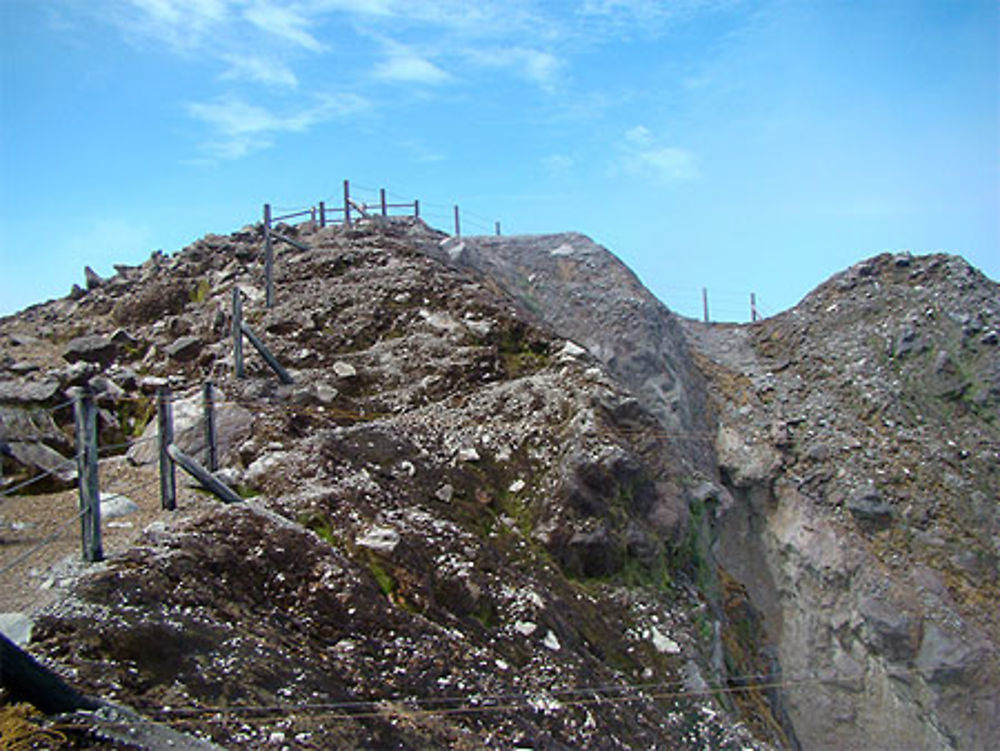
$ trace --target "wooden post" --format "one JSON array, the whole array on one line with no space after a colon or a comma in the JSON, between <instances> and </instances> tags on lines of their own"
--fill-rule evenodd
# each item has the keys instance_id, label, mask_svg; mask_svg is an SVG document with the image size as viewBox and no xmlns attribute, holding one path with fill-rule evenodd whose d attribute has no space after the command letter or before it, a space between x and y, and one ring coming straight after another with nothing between
<instances>
[{"instance_id":1,"label":"wooden post","mask_svg":"<svg viewBox=\"0 0 1000 751\"><path fill-rule=\"evenodd\" d=\"M454 235L456 237L461 237L460 229L459 206L455 204L454 209L454 226L455 230Z\"/></svg>"},{"instance_id":2,"label":"wooden post","mask_svg":"<svg viewBox=\"0 0 1000 751\"><path fill-rule=\"evenodd\" d=\"M704 322L709 324L709 314L708 297L707 288L703 287L702 291L703 309Z\"/></svg>"},{"instance_id":3,"label":"wooden post","mask_svg":"<svg viewBox=\"0 0 1000 751\"><path fill-rule=\"evenodd\" d=\"M218 468L215 416L213 386L212 380L208 380L203 384L204 433L206 446L207 466L210 472L215 472Z\"/></svg>"},{"instance_id":4,"label":"wooden post","mask_svg":"<svg viewBox=\"0 0 1000 751\"><path fill-rule=\"evenodd\" d=\"M241 294L238 287L233 287L232 320L232 328L234 359L234 367L236 378L244 378L244 367L242 341L242 311Z\"/></svg>"},{"instance_id":5,"label":"wooden post","mask_svg":"<svg viewBox=\"0 0 1000 751\"><path fill-rule=\"evenodd\" d=\"M96 562L103 560L100 515L100 499L98 471L97 422L94 400L90 389L85 387L77 393L74 406L74 413L76 428L79 504L82 513L81 520L82 551L83 561Z\"/></svg>"},{"instance_id":6,"label":"wooden post","mask_svg":"<svg viewBox=\"0 0 1000 751\"><path fill-rule=\"evenodd\" d=\"M499 221L495 221L495 235L500 237L501 233L501 225Z\"/></svg>"},{"instance_id":7,"label":"wooden post","mask_svg":"<svg viewBox=\"0 0 1000 751\"><path fill-rule=\"evenodd\" d=\"M169 449L174 440L173 422L172 395L169 387L160 387L157 392L158 406L159 463L160 471L161 508L165 510L176 510L176 482L174 462L169 453Z\"/></svg>"},{"instance_id":8,"label":"wooden post","mask_svg":"<svg viewBox=\"0 0 1000 751\"><path fill-rule=\"evenodd\" d=\"M311 206L313 207L310 207L310 221L314 226L316 222L316 214L317 214L315 206Z\"/></svg>"},{"instance_id":9,"label":"wooden post","mask_svg":"<svg viewBox=\"0 0 1000 751\"><path fill-rule=\"evenodd\" d=\"M241 326L243 332L251 343L258 351L284 384L293 384L294 380L265 345L245 323Z\"/></svg>"},{"instance_id":10,"label":"wooden post","mask_svg":"<svg viewBox=\"0 0 1000 751\"><path fill-rule=\"evenodd\" d=\"M416 219L420 219L419 201L420 200L416 199L414 201L414 218Z\"/></svg>"},{"instance_id":11,"label":"wooden post","mask_svg":"<svg viewBox=\"0 0 1000 751\"><path fill-rule=\"evenodd\" d=\"M265 249L265 271L266 293L266 307L273 307L273 251L271 235L271 208L270 204L264 204Z\"/></svg>"},{"instance_id":12,"label":"wooden post","mask_svg":"<svg viewBox=\"0 0 1000 751\"><path fill-rule=\"evenodd\" d=\"M381 214L384 218L387 215L386 192L384 188L380 188L380 194Z\"/></svg>"},{"instance_id":13,"label":"wooden post","mask_svg":"<svg viewBox=\"0 0 1000 751\"><path fill-rule=\"evenodd\" d=\"M170 458L180 464L181 468L197 480L205 488L212 492L223 501L227 503L239 502L243 500L238 494L212 475L206 468L202 466L194 459L183 452L174 445L169 445L168 450Z\"/></svg>"},{"instance_id":14,"label":"wooden post","mask_svg":"<svg viewBox=\"0 0 1000 751\"><path fill-rule=\"evenodd\" d=\"M344 196L344 226L350 226L351 222L350 211L350 198L349 181L345 179L343 184Z\"/></svg>"},{"instance_id":15,"label":"wooden post","mask_svg":"<svg viewBox=\"0 0 1000 751\"><path fill-rule=\"evenodd\" d=\"M325 202L320 200L319 205L319 217L320 227L322 228L326 226L326 219Z\"/></svg>"},{"instance_id":16,"label":"wooden post","mask_svg":"<svg viewBox=\"0 0 1000 751\"><path fill-rule=\"evenodd\" d=\"M758 320L758 316L756 306L755 293L750 293L750 302L751 318L751 322L755 322Z\"/></svg>"}]
</instances>

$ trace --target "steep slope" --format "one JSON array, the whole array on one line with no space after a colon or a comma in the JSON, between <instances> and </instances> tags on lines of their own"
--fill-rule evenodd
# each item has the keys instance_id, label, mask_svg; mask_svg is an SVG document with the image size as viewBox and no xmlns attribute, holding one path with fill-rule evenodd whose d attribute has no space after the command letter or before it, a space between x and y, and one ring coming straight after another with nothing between
<instances>
[{"instance_id":1,"label":"steep slope","mask_svg":"<svg viewBox=\"0 0 1000 751\"><path fill-rule=\"evenodd\" d=\"M803 689L786 691L785 702L798 739L809 749L991 748L1000 734L1000 622L997 615L1000 549L1000 287L954 256L883 255L859 264L829 280L787 313L751 326L710 326L686 321L685 330L697 349L719 414L718 450L721 474L735 499L717 525L719 561L748 589L786 676L803 682Z\"/></svg>"},{"instance_id":2,"label":"steep slope","mask_svg":"<svg viewBox=\"0 0 1000 751\"><path fill-rule=\"evenodd\" d=\"M171 382L181 405L198 398L203 378L213 377L230 416L221 474L254 500L229 507L202 502L182 487L179 514L164 513L126 548L110 549L110 560L66 581L58 601L38 612L30 648L90 693L131 704L151 717L204 734L229 748L257 748L269 741L295 748L581 748L764 748L782 736L766 712L751 718L761 741L741 722L721 680L712 606L691 583L702 562L689 525L688 502L704 493L691 457L677 454L673 436L586 350L520 310L517 302L484 277L449 268L423 253L444 239L417 222L395 221L326 229L282 227L313 249L282 251L277 260L275 307L263 306L261 237L257 229L206 238L173 257L158 255L75 298L56 301L0 321L7 444L51 445L69 424L63 391L84 382L101 391L103 445L133 441L132 461L144 461L140 433L150 415L150 389ZM234 285L244 292L246 317L296 379L282 386L257 357L248 357L246 379L233 378L228 309ZM4 562L18 552L17 519L6 519ZM178 442L194 454L199 430L178 424ZM13 570L42 586L52 574L43 567ZM127 472L123 457L108 456L101 469ZM31 466L6 460L6 478Z\"/></svg>"}]
</instances>

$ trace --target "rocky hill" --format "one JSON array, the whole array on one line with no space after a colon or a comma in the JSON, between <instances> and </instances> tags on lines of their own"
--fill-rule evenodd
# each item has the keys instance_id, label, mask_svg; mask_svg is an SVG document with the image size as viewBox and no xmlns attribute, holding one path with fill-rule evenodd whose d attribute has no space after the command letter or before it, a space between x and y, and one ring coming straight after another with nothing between
<instances>
[{"instance_id":1,"label":"rocky hill","mask_svg":"<svg viewBox=\"0 0 1000 751\"><path fill-rule=\"evenodd\" d=\"M874 258L827 282L789 313L749 326L707 326L675 317L611 254L580 235L451 239L409 219L343 227L282 227L308 250L282 245L276 263L276 305L264 306L261 228L205 238L173 256L157 255L73 295L0 320L0 403L5 487L12 487L72 456L72 417L65 390L87 383L101 393L102 480L139 504L142 524L119 521L104 563L81 566L37 556L18 562L48 522L31 516L58 503L73 510L72 469L56 472L0 505L0 611L24 611L34 623L26 649L84 692L226 748L987 748L998 730L997 522L1000 380L998 287L955 257ZM152 391L165 383L175 389L178 445L201 457L198 403L207 378L217 384L222 478L249 500L227 506L182 483L178 512L157 511ZM246 318L295 378L286 386L249 350L245 379L234 377L230 330L232 287L242 289ZM83 711L60 725L70 747L157 747Z\"/></svg>"}]
</instances>

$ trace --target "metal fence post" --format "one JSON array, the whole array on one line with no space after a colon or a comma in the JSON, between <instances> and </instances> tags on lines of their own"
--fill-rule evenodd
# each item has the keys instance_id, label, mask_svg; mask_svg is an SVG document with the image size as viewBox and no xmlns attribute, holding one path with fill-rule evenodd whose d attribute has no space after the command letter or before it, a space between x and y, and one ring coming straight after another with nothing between
<instances>
[{"instance_id":1,"label":"metal fence post","mask_svg":"<svg viewBox=\"0 0 1000 751\"><path fill-rule=\"evenodd\" d=\"M157 392L158 406L159 467L160 471L161 508L165 510L176 510L176 483L174 462L168 450L174 439L173 422L172 395L169 387L160 387Z\"/></svg>"},{"instance_id":2,"label":"metal fence post","mask_svg":"<svg viewBox=\"0 0 1000 751\"><path fill-rule=\"evenodd\" d=\"M702 291L703 309L703 315L705 323L709 323L709 314L708 297L707 288L703 287Z\"/></svg>"},{"instance_id":3,"label":"metal fence post","mask_svg":"<svg viewBox=\"0 0 1000 751\"><path fill-rule=\"evenodd\" d=\"M750 293L750 300L751 322L756 322L758 319L758 315L756 305L755 293Z\"/></svg>"},{"instance_id":4,"label":"metal fence post","mask_svg":"<svg viewBox=\"0 0 1000 751\"><path fill-rule=\"evenodd\" d=\"M495 235L500 237L501 233L501 224L498 220L495 223Z\"/></svg>"},{"instance_id":5,"label":"metal fence post","mask_svg":"<svg viewBox=\"0 0 1000 751\"><path fill-rule=\"evenodd\" d=\"M384 188L380 188L380 196L381 214L384 218L387 215L386 192Z\"/></svg>"},{"instance_id":6,"label":"metal fence post","mask_svg":"<svg viewBox=\"0 0 1000 751\"><path fill-rule=\"evenodd\" d=\"M232 327L234 362L234 370L237 378L244 378L244 371L242 329L242 311L241 294L238 287L233 287L232 314Z\"/></svg>"},{"instance_id":7,"label":"metal fence post","mask_svg":"<svg viewBox=\"0 0 1000 751\"><path fill-rule=\"evenodd\" d=\"M459 206L455 204L454 209L454 226L455 230L454 234L456 238L461 236L460 229Z\"/></svg>"},{"instance_id":8,"label":"metal fence post","mask_svg":"<svg viewBox=\"0 0 1000 751\"><path fill-rule=\"evenodd\" d=\"M319 217L320 227L322 228L326 226L326 219L325 202L320 200L319 205Z\"/></svg>"},{"instance_id":9,"label":"metal fence post","mask_svg":"<svg viewBox=\"0 0 1000 751\"><path fill-rule=\"evenodd\" d=\"M212 380L204 382L203 389L204 431L205 437L207 461L207 466L210 472L215 472L218 468L214 398L213 390L214 386Z\"/></svg>"},{"instance_id":10,"label":"metal fence post","mask_svg":"<svg viewBox=\"0 0 1000 751\"><path fill-rule=\"evenodd\" d=\"M349 181L345 179L343 184L344 194L344 226L350 226L351 222L350 211L350 196Z\"/></svg>"},{"instance_id":11,"label":"metal fence post","mask_svg":"<svg viewBox=\"0 0 1000 751\"><path fill-rule=\"evenodd\" d=\"M414 216L415 220L420 218L419 200L415 199L413 204L414 206Z\"/></svg>"},{"instance_id":12,"label":"metal fence post","mask_svg":"<svg viewBox=\"0 0 1000 751\"><path fill-rule=\"evenodd\" d=\"M265 250L265 270L266 292L266 307L273 307L273 251L271 235L270 231L271 227L271 208L270 204L264 204Z\"/></svg>"},{"instance_id":13,"label":"metal fence post","mask_svg":"<svg viewBox=\"0 0 1000 751\"><path fill-rule=\"evenodd\" d=\"M78 476L79 506L82 513L81 518L82 551L83 561L96 562L103 560L100 514L100 496L98 474L98 458L96 410L91 390L85 387L77 393L74 405L74 412L76 431Z\"/></svg>"}]
</instances>

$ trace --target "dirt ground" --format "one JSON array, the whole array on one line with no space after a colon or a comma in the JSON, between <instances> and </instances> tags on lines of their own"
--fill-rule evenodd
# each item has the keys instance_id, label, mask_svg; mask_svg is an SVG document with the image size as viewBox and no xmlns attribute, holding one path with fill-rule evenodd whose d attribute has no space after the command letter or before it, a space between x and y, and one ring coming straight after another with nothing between
<instances>
[{"instance_id":1,"label":"dirt ground","mask_svg":"<svg viewBox=\"0 0 1000 751\"><path fill-rule=\"evenodd\" d=\"M94 564L85 563L82 558L80 522L73 518L78 514L79 492L75 489L49 494L0 497L0 613L19 612L31 615L57 599L59 592ZM130 499L139 507L139 511L117 518L102 518L102 537L105 560L125 553L151 523L158 521L169 524L186 517L206 504L219 502L190 486L182 472L177 475L177 510L172 512L161 510L158 468L154 465L135 467L128 464L124 457L113 457L100 461L99 476L102 497L117 493Z\"/></svg>"}]
</instances>

